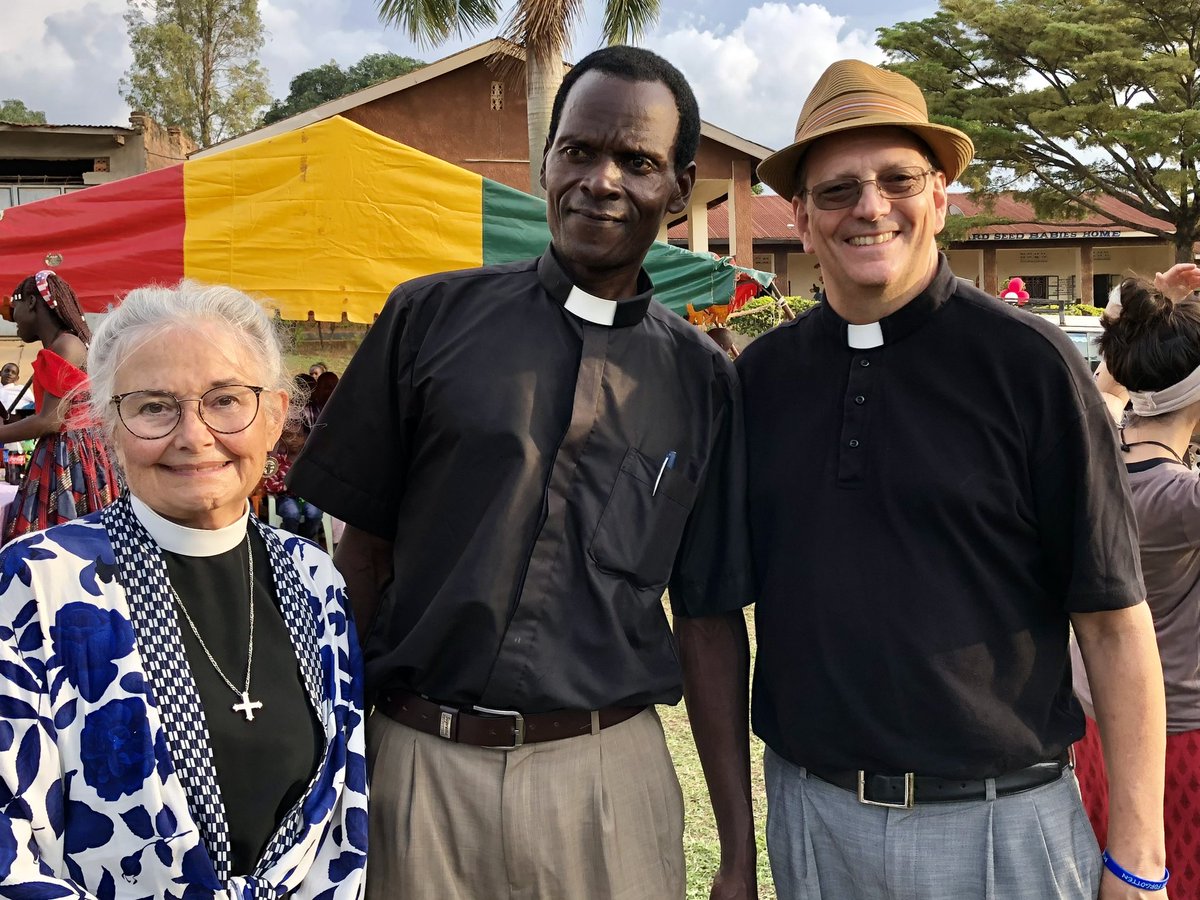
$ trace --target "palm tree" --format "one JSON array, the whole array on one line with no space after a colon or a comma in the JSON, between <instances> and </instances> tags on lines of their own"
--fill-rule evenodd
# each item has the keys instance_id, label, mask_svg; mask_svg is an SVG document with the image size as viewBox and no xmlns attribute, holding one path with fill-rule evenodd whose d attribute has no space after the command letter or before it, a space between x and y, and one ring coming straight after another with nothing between
<instances>
[{"instance_id":1,"label":"palm tree","mask_svg":"<svg viewBox=\"0 0 1200 900\"><path fill-rule=\"evenodd\" d=\"M544 197L539 181L540 164L549 126L553 100L563 76L562 60L570 45L572 33L583 9L583 0L518 0L503 30L503 38L524 46L526 58L526 79L531 193ZM427 45L436 45L455 35L465 35L496 24L502 4L499 0L377 0L381 22L403 28L411 39ZM660 0L605 0L603 36L608 44L635 42L659 17Z\"/></svg>"}]
</instances>

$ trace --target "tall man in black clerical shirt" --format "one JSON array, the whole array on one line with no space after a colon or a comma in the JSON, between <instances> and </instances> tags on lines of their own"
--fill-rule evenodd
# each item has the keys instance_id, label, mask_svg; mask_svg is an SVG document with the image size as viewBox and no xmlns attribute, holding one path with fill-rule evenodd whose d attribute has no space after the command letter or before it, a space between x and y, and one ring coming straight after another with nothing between
<instances>
[{"instance_id":1,"label":"tall man in black clerical shirt","mask_svg":"<svg viewBox=\"0 0 1200 900\"><path fill-rule=\"evenodd\" d=\"M694 183L699 121L694 95L678 71L648 51L616 46L589 55L568 73L556 98L542 172L553 244L540 259L424 278L397 287L348 369L291 475L293 488L350 524L337 554L364 638L368 685L378 701L371 725L372 798L369 897L679 898L684 895L681 795L653 704L677 702L685 690L723 841L714 897L755 897L755 868L746 725L748 649L741 607L749 598L740 389L731 363L705 335L657 303L641 264L665 217L685 210ZM677 627L674 639L660 601L668 584Z\"/></svg>"}]
</instances>

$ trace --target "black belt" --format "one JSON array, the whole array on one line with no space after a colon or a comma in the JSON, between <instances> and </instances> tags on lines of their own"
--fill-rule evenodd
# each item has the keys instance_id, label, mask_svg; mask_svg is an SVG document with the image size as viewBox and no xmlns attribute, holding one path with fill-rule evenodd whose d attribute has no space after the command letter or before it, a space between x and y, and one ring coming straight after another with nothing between
<instances>
[{"instance_id":1,"label":"black belt","mask_svg":"<svg viewBox=\"0 0 1200 900\"><path fill-rule=\"evenodd\" d=\"M856 794L860 803L895 808L908 809L919 803L981 800L987 798L987 779L953 779L907 773L900 775L887 775L851 770L838 771L819 768L807 768L808 773L822 780ZM1065 767L1070 764L1068 755L1065 751L1058 759L1034 765L997 776L993 778L996 796L1006 796L1047 784L1060 777Z\"/></svg>"}]
</instances>

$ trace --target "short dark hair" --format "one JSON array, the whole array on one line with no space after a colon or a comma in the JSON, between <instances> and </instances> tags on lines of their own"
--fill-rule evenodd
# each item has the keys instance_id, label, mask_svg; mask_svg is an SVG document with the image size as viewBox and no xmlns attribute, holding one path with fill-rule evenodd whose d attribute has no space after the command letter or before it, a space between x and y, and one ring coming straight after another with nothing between
<instances>
[{"instance_id":1,"label":"short dark hair","mask_svg":"<svg viewBox=\"0 0 1200 900\"><path fill-rule=\"evenodd\" d=\"M1104 331L1099 340L1100 351L1112 376L1129 391L1158 391L1180 382L1200 366L1200 301L1193 296L1174 302L1141 277L1127 277L1120 284L1121 312L1115 317L1106 314L1102 319Z\"/></svg>"},{"instance_id":2,"label":"short dark hair","mask_svg":"<svg viewBox=\"0 0 1200 900\"><path fill-rule=\"evenodd\" d=\"M662 57L648 50L624 45L604 47L589 54L572 67L564 77L554 100L547 140L547 147L554 141L565 102L573 85L591 70L633 82L661 82L670 90L675 99L679 120L673 148L673 164L676 171L680 171L694 161L699 144L700 132L700 120L696 98L688 82L679 70Z\"/></svg>"}]
</instances>

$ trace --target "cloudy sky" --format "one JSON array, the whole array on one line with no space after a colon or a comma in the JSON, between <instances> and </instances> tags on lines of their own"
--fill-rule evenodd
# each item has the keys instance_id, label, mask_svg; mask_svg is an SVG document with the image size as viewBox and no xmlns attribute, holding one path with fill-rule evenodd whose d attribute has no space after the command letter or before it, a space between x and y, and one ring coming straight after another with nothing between
<instances>
[{"instance_id":1,"label":"cloudy sky","mask_svg":"<svg viewBox=\"0 0 1200 900\"><path fill-rule=\"evenodd\" d=\"M924 17L936 10L936 0L828 0L822 4L737 0L664 0L661 21L642 43L666 56L683 70L696 89L703 119L772 148L788 144L801 101L821 71L834 59L852 57L877 62L883 57L874 44L875 27ZM59 124L126 124L129 110L119 96L118 83L130 60L123 15L127 0L0 0L0 99L15 98L46 113L49 122ZM269 73L273 97L285 97L289 80L299 72L333 59L346 66L368 53L388 50L431 61L494 35L477 34L435 48L416 46L398 32L379 25L374 0L259 0L268 38L261 57ZM575 60L597 46L602 0L586 0L587 13L568 56Z\"/></svg>"}]
</instances>

